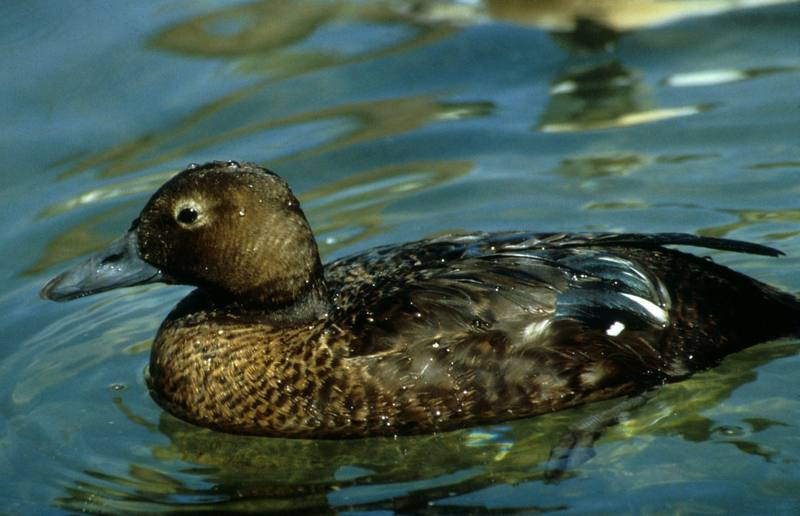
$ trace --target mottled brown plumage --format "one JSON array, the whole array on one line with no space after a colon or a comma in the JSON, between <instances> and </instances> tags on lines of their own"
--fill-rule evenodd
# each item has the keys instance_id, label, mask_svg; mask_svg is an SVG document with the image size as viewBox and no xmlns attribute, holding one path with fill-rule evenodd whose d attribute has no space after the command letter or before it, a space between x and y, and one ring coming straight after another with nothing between
<instances>
[{"instance_id":1,"label":"mottled brown plumage","mask_svg":"<svg viewBox=\"0 0 800 516\"><path fill-rule=\"evenodd\" d=\"M281 178L254 165L216 162L183 171L154 194L127 235L103 252L51 281L42 292L46 298L65 300L121 286L154 281L198 285L165 319L153 344L148 383L155 399L169 412L196 424L231 432L265 435L332 438L436 431L539 414L597 400L634 393L716 364L724 355L762 341L796 334L800 303L793 297L703 258L661 247L667 243L776 255L777 251L755 244L677 234L642 235L501 233L460 235L379 248L321 266L314 237L295 197Z\"/></svg>"}]
</instances>

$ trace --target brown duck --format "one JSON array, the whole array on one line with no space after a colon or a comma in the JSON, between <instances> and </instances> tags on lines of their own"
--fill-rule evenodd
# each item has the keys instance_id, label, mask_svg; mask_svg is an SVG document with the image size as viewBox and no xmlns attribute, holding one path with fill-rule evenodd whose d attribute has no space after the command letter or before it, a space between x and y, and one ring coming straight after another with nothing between
<instances>
[{"instance_id":1,"label":"brown duck","mask_svg":"<svg viewBox=\"0 0 800 516\"><path fill-rule=\"evenodd\" d=\"M181 301L161 325L152 349L148 382L154 398L169 412L192 423L224 431L260 435L333 438L438 431L535 415L607 398L636 393L714 365L726 355L759 342L797 334L800 302L789 295L713 262L662 246L683 245L776 256L780 251L752 243L680 234L537 234L521 232L464 234L376 248L322 266L312 231L294 195L282 178L253 164L216 162L188 168L167 182L151 198L126 234L106 249L50 281L41 292L46 299L67 300L119 287L154 282L194 285L198 288Z\"/></svg>"}]
</instances>

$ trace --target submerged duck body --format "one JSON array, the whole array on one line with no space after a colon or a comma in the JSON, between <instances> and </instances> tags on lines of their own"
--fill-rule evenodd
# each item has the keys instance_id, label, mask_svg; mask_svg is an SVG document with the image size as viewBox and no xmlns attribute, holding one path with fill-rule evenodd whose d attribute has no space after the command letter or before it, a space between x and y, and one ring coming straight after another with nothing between
<instances>
[{"instance_id":1,"label":"submerged duck body","mask_svg":"<svg viewBox=\"0 0 800 516\"><path fill-rule=\"evenodd\" d=\"M313 234L294 196L281 178L255 165L216 162L183 170L155 193L127 234L107 249L52 280L43 290L44 298L66 300L118 287L157 281L198 286L164 320L152 348L148 384L155 399L169 412L192 423L229 432L278 436L335 438L429 432L541 414L597 400L636 393L714 365L726 355L759 342L797 334L800 306L796 298L711 261L662 246L684 245L769 255L780 253L758 244L680 234L537 234L521 232L456 235L369 250L322 266Z\"/></svg>"}]
</instances>

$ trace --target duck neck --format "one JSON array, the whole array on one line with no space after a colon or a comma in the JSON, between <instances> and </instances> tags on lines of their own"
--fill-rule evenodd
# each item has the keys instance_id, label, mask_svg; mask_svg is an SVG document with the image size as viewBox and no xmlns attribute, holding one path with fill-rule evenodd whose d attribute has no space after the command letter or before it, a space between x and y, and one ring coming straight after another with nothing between
<instances>
[{"instance_id":1,"label":"duck neck","mask_svg":"<svg viewBox=\"0 0 800 516\"><path fill-rule=\"evenodd\" d=\"M331 305L330 297L324 280L321 275L319 277L309 281L300 294L288 303L270 306L263 309L264 320L278 326L286 327L291 326L299 326L323 319L328 315Z\"/></svg>"},{"instance_id":2,"label":"duck neck","mask_svg":"<svg viewBox=\"0 0 800 516\"><path fill-rule=\"evenodd\" d=\"M326 318L331 308L330 296L323 276L321 275L308 281L296 295L288 299L263 296L244 296L227 294L211 288L200 287L182 300L170 314L169 319L192 318L195 314L212 313L221 317L233 316L238 320L247 320L257 323L269 324L272 328L283 328L303 326Z\"/></svg>"}]
</instances>

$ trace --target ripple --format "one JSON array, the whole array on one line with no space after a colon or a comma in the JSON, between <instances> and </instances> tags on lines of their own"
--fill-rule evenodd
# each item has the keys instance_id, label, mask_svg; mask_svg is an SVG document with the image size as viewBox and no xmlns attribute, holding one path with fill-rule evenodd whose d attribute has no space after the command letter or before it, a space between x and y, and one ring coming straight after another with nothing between
<instances>
[{"instance_id":1,"label":"ripple","mask_svg":"<svg viewBox=\"0 0 800 516\"><path fill-rule=\"evenodd\" d=\"M563 159L558 167L554 169L554 173L567 178L592 179L606 177L618 177L628 175L651 162L648 157L636 154L620 154L575 156Z\"/></svg>"},{"instance_id":2,"label":"ripple","mask_svg":"<svg viewBox=\"0 0 800 516\"><path fill-rule=\"evenodd\" d=\"M691 116L711 110L716 105L710 104L697 105L671 108L663 108L625 114L611 119L579 122L552 123L543 125L539 129L543 132L549 133L574 132L627 127L657 122L677 118Z\"/></svg>"},{"instance_id":3,"label":"ripple","mask_svg":"<svg viewBox=\"0 0 800 516\"><path fill-rule=\"evenodd\" d=\"M800 168L800 161L776 161L774 162L767 162L757 163L749 166L746 168L753 170L762 170L785 169L796 169Z\"/></svg>"},{"instance_id":4,"label":"ripple","mask_svg":"<svg viewBox=\"0 0 800 516\"><path fill-rule=\"evenodd\" d=\"M469 161L421 161L380 167L333 182L304 193L299 197L305 211L315 230L322 254L329 253L380 233L386 229L382 213L391 202L419 191L428 191L466 174L473 167Z\"/></svg>"},{"instance_id":5,"label":"ripple","mask_svg":"<svg viewBox=\"0 0 800 516\"><path fill-rule=\"evenodd\" d=\"M776 74L796 72L800 72L800 66L787 67L772 67L741 69L715 69L692 72L674 74L664 79L661 84L673 87L695 87L716 85L742 81L754 79Z\"/></svg>"},{"instance_id":6,"label":"ripple","mask_svg":"<svg viewBox=\"0 0 800 516\"><path fill-rule=\"evenodd\" d=\"M135 299L127 299L112 303L107 299L100 300L83 310L74 310L48 324L21 346L16 354L9 357L0 365L0 371L6 378L14 376L18 378L11 392L11 400L17 405L27 404L46 390L65 384L118 354L134 340L151 338L170 302L166 304L157 296L145 296L137 295ZM130 298L138 293L134 291L124 293L119 297ZM81 342L77 348L75 342Z\"/></svg>"},{"instance_id":7,"label":"ripple","mask_svg":"<svg viewBox=\"0 0 800 516\"><path fill-rule=\"evenodd\" d=\"M65 33L67 29L64 25L62 19L56 16L43 16L38 10L48 4L37 4L37 2L16 2L3 5L3 14L0 18L0 33L2 37L4 52L9 52L13 47L26 48L42 40L55 40L58 33ZM37 20L32 24L30 20ZM56 8L60 6L50 6Z\"/></svg>"},{"instance_id":8,"label":"ripple","mask_svg":"<svg viewBox=\"0 0 800 516\"><path fill-rule=\"evenodd\" d=\"M38 218L43 219L51 218L81 207L123 197L128 197L143 193L151 193L179 171L178 169L164 172L142 176L127 180L116 181L112 184L92 189L66 200L48 206L39 213Z\"/></svg>"},{"instance_id":9,"label":"ripple","mask_svg":"<svg viewBox=\"0 0 800 516\"><path fill-rule=\"evenodd\" d=\"M771 223L788 223L795 226L800 222L800 209L755 210L744 210L733 209L729 210L720 210L734 216L737 220L734 222L717 226L709 227L698 230L698 234L705 236L724 237L735 231L758 224Z\"/></svg>"},{"instance_id":10,"label":"ripple","mask_svg":"<svg viewBox=\"0 0 800 516\"><path fill-rule=\"evenodd\" d=\"M645 209L651 207L649 204L642 201L634 200L622 200L620 201L596 202L588 203L584 208L588 210L598 210L602 211L619 210Z\"/></svg>"}]
</instances>

